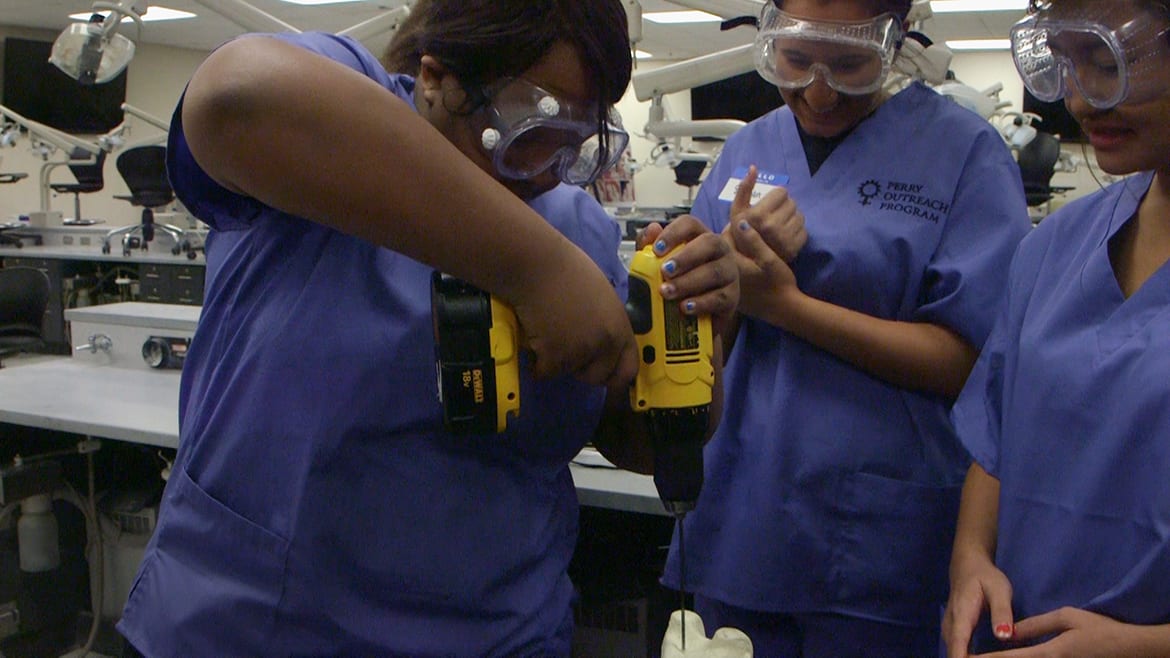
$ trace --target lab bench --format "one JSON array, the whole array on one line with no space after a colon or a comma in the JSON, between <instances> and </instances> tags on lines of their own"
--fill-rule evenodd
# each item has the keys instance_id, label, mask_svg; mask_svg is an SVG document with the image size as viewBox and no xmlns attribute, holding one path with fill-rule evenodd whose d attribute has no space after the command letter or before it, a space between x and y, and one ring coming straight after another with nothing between
<instances>
[{"instance_id":1,"label":"lab bench","mask_svg":"<svg viewBox=\"0 0 1170 658\"><path fill-rule=\"evenodd\" d=\"M674 522L665 513L650 477L612 468L571 463L570 468L581 507L580 538L569 573L580 590L574 655L653 655L677 596L656 584ZM102 353L71 356L39 356L27 365L7 365L0 370L0 422L117 441L144 447L174 449L178 446L178 410L179 371L121 367L108 363ZM596 457L585 450L579 459L594 464Z\"/></svg>"},{"instance_id":2,"label":"lab bench","mask_svg":"<svg viewBox=\"0 0 1170 658\"><path fill-rule=\"evenodd\" d=\"M192 261L184 255L173 255L168 247L160 246L151 251L136 250L128 256L101 253L100 246L104 231L98 234L70 232L59 235L42 235L46 243L42 245L27 245L21 248L0 247L0 255L4 267L33 267L46 273L50 281L50 298L45 312L44 331L48 353L69 354L71 340L64 317L65 310L72 307L100 301L91 297L90 291L109 290L111 295L122 294L125 299L135 298L147 302L198 306L202 304L205 267L202 257ZM126 289L119 290L117 279L124 279ZM137 285L137 292L131 292L132 285Z\"/></svg>"},{"instance_id":3,"label":"lab bench","mask_svg":"<svg viewBox=\"0 0 1170 658\"><path fill-rule=\"evenodd\" d=\"M151 338L188 339L194 334L201 310L200 306L131 302L62 309L62 317L72 326L72 356L36 355L6 360L0 370L0 423L53 436L53 443L63 445L84 437L112 440L101 452L133 461L171 454L179 446L178 401L180 370L151 368L144 362L142 346ZM660 638L676 596L656 584L674 521L665 512L651 477L613 468L587 447L570 466L581 509L580 535L570 572L580 592L574 655L655 655L656 638ZM54 256L20 257L66 273L74 262L60 246ZM124 565L106 581L120 584L111 596L120 609L133 570ZM144 541L130 547L111 547L132 566L139 559ZM185 267L165 258L158 262L138 262L144 273L152 267Z\"/></svg>"}]
</instances>

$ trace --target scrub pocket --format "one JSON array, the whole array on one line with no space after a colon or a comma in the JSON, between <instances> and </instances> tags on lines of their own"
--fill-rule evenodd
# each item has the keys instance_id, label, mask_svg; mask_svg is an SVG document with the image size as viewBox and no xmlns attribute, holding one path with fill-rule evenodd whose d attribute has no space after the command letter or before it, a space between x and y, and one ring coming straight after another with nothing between
<instances>
[{"instance_id":1,"label":"scrub pocket","mask_svg":"<svg viewBox=\"0 0 1170 658\"><path fill-rule=\"evenodd\" d=\"M123 617L122 631L140 650L166 655L225 655L239 652L241 647L263 647L270 640L282 591L283 577L289 542L237 514L202 490L182 469L174 471L164 499L164 512L152 543L130 593Z\"/></svg>"},{"instance_id":2,"label":"scrub pocket","mask_svg":"<svg viewBox=\"0 0 1170 658\"><path fill-rule=\"evenodd\" d=\"M933 627L940 623L940 607L945 604L948 586L948 570L962 484L944 487L931 486L864 473L851 473L844 478L838 509L841 521L841 531L835 546L830 583L849 607L874 611L882 619L908 624Z\"/></svg>"}]
</instances>

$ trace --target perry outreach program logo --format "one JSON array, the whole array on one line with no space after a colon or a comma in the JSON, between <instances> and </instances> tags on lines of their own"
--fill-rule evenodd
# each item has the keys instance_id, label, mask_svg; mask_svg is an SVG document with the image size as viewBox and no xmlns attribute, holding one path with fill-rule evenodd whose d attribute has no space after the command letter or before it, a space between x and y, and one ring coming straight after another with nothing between
<instances>
[{"instance_id":1,"label":"perry outreach program logo","mask_svg":"<svg viewBox=\"0 0 1170 658\"><path fill-rule=\"evenodd\" d=\"M873 198L879 195L882 189L880 183L875 180L867 180L859 186L858 193L860 197L860 202L862 206L867 206L871 204Z\"/></svg>"},{"instance_id":2,"label":"perry outreach program logo","mask_svg":"<svg viewBox=\"0 0 1170 658\"><path fill-rule=\"evenodd\" d=\"M938 223L949 213L949 203L923 194L925 185L893 181L882 181L870 179L860 184L857 192L860 206L877 205L876 210L900 213Z\"/></svg>"}]
</instances>

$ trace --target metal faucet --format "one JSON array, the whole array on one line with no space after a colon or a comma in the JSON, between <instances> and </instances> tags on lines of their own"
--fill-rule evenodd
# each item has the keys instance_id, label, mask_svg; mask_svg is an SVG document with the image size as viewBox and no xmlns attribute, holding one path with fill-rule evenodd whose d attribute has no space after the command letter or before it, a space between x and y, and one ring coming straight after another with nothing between
<instances>
[{"instance_id":1,"label":"metal faucet","mask_svg":"<svg viewBox=\"0 0 1170 658\"><path fill-rule=\"evenodd\" d=\"M112 341L110 337L101 333L88 336L88 343L74 347L75 351L82 351L87 350L95 354L100 351L110 354L112 346Z\"/></svg>"}]
</instances>

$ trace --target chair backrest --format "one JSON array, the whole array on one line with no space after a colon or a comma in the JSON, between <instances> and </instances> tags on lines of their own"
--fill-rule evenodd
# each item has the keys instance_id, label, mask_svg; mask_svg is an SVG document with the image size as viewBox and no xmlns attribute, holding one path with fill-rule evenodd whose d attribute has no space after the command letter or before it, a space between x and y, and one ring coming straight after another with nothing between
<instances>
[{"instance_id":1,"label":"chair backrest","mask_svg":"<svg viewBox=\"0 0 1170 658\"><path fill-rule=\"evenodd\" d=\"M702 173L707 166L707 162L700 160L683 160L674 167L675 179L675 183L683 186L692 187L700 184Z\"/></svg>"},{"instance_id":2,"label":"chair backrest","mask_svg":"<svg viewBox=\"0 0 1170 658\"><path fill-rule=\"evenodd\" d=\"M36 347L43 341L43 323L50 292L50 283L47 275L39 269L28 267L0 267L0 354Z\"/></svg>"},{"instance_id":3,"label":"chair backrest","mask_svg":"<svg viewBox=\"0 0 1170 658\"><path fill-rule=\"evenodd\" d=\"M1025 190L1028 206L1034 206L1046 202L1053 196L1050 185L1060 154L1060 140L1049 133L1038 132L1033 140L1019 149L1018 156L1018 164Z\"/></svg>"},{"instance_id":4,"label":"chair backrest","mask_svg":"<svg viewBox=\"0 0 1170 658\"><path fill-rule=\"evenodd\" d=\"M71 153L71 160L77 160L81 161L93 159L93 164L76 164L70 163L68 167L77 181L77 185L63 186L58 187L67 187L68 191L83 192L83 193L100 191L103 187L104 183L103 171L106 154L104 150L100 151L94 156L83 149L75 148Z\"/></svg>"},{"instance_id":5,"label":"chair backrest","mask_svg":"<svg viewBox=\"0 0 1170 658\"><path fill-rule=\"evenodd\" d=\"M131 194L130 200L132 204L151 208L165 205L174 199L174 194L166 173L166 147L159 145L147 145L127 149L118 156L116 165Z\"/></svg>"}]
</instances>

